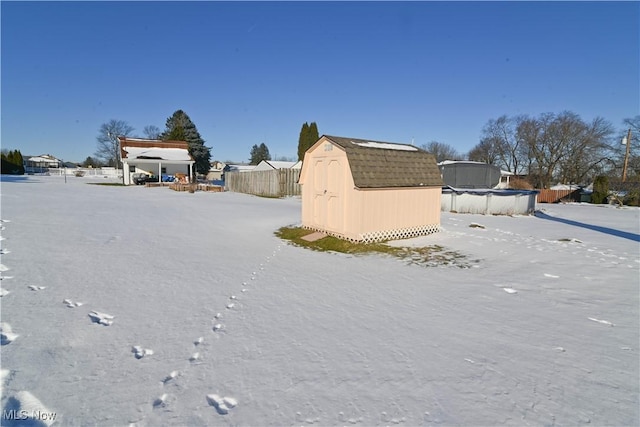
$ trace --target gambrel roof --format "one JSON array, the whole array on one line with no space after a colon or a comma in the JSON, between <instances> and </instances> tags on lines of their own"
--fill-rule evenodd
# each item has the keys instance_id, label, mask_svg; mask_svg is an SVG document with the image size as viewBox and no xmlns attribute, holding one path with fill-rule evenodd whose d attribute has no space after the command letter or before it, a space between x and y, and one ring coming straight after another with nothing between
<instances>
[{"instance_id":1,"label":"gambrel roof","mask_svg":"<svg viewBox=\"0 0 640 427\"><path fill-rule=\"evenodd\" d=\"M416 187L442 187L442 178L434 156L412 145L325 135L319 139L325 138L345 151L350 167L355 186L359 188Z\"/></svg>"}]
</instances>

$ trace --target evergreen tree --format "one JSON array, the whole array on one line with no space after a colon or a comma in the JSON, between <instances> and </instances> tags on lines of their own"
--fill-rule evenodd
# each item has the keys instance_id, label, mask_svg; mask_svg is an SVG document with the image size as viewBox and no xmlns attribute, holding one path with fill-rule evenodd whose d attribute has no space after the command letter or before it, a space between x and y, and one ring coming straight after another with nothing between
<instances>
[{"instance_id":1,"label":"evergreen tree","mask_svg":"<svg viewBox=\"0 0 640 427\"><path fill-rule=\"evenodd\" d=\"M12 151L3 150L1 154L1 173L6 174L15 174L22 175L25 173L22 154L19 150L10 150Z\"/></svg>"},{"instance_id":2,"label":"evergreen tree","mask_svg":"<svg viewBox=\"0 0 640 427\"><path fill-rule=\"evenodd\" d=\"M595 178L593 185L593 190L591 199L591 203L598 204L606 203L607 199L609 195L609 181L607 176L600 175Z\"/></svg>"},{"instance_id":3,"label":"evergreen tree","mask_svg":"<svg viewBox=\"0 0 640 427\"><path fill-rule=\"evenodd\" d=\"M251 150L250 155L250 165L256 165L263 160L271 160L271 158L268 147L263 143L261 143L260 146L254 144Z\"/></svg>"},{"instance_id":4,"label":"evergreen tree","mask_svg":"<svg viewBox=\"0 0 640 427\"><path fill-rule=\"evenodd\" d=\"M317 142L319 138L319 134L318 130L317 125L314 121L309 125L309 129L308 142L307 150Z\"/></svg>"},{"instance_id":5,"label":"evergreen tree","mask_svg":"<svg viewBox=\"0 0 640 427\"><path fill-rule=\"evenodd\" d=\"M303 160L304 158L304 154L306 150L305 145L308 133L309 133L309 126L307 122L305 122L302 126L299 137L298 148L298 160Z\"/></svg>"},{"instance_id":6,"label":"evergreen tree","mask_svg":"<svg viewBox=\"0 0 640 427\"><path fill-rule=\"evenodd\" d=\"M166 120L166 128L160 137L163 140L168 140L187 141L189 148L189 152L195 161L195 168L198 173L204 174L208 173L210 166L210 161L211 157L210 148L205 146L204 141L200 135L195 125L184 111L178 110Z\"/></svg>"},{"instance_id":7,"label":"evergreen tree","mask_svg":"<svg viewBox=\"0 0 640 427\"><path fill-rule=\"evenodd\" d=\"M312 146L316 143L319 138L319 135L317 125L314 121L309 125L306 121L302 126L300 133L298 147L298 160L304 160L304 153Z\"/></svg>"}]
</instances>

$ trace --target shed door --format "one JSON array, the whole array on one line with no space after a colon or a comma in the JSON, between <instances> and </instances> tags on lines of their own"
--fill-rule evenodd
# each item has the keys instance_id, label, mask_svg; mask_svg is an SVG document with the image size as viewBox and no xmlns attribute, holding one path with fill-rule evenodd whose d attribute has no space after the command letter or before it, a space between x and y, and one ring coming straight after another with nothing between
<instances>
[{"instance_id":1,"label":"shed door","mask_svg":"<svg viewBox=\"0 0 640 427\"><path fill-rule=\"evenodd\" d=\"M339 159L315 158L314 163L314 221L317 226L325 229L338 232L342 231L343 221L343 201L342 188L344 188L342 167Z\"/></svg>"}]
</instances>

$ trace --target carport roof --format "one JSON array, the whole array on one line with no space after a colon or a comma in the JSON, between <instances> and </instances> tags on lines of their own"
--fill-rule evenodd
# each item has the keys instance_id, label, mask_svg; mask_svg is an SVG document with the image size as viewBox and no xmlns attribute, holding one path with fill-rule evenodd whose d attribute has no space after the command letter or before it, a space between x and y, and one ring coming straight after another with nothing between
<instances>
[{"instance_id":1,"label":"carport roof","mask_svg":"<svg viewBox=\"0 0 640 427\"><path fill-rule=\"evenodd\" d=\"M122 159L128 161L159 160L169 162L178 162L183 163L193 162L193 159L188 150L188 143L184 141L170 141L150 140L134 138L119 137L121 149Z\"/></svg>"},{"instance_id":2,"label":"carport roof","mask_svg":"<svg viewBox=\"0 0 640 427\"><path fill-rule=\"evenodd\" d=\"M435 157L425 151L411 145L324 135L322 136L344 150L347 156L355 186L359 188L416 187L442 187L441 173L436 163Z\"/></svg>"}]
</instances>

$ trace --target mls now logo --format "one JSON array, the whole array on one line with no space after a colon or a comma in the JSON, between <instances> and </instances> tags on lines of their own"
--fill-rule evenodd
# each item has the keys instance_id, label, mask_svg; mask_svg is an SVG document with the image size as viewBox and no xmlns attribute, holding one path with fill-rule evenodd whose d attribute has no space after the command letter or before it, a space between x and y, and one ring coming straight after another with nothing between
<instances>
[{"instance_id":1,"label":"mls now logo","mask_svg":"<svg viewBox=\"0 0 640 427\"><path fill-rule=\"evenodd\" d=\"M12 410L3 410L2 415L2 420L10 420L14 421L31 420L40 421L48 424L53 422L56 418L57 414L55 412L35 411L31 411L11 409Z\"/></svg>"}]
</instances>

